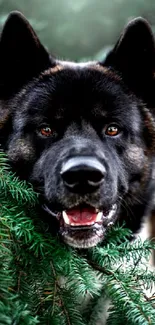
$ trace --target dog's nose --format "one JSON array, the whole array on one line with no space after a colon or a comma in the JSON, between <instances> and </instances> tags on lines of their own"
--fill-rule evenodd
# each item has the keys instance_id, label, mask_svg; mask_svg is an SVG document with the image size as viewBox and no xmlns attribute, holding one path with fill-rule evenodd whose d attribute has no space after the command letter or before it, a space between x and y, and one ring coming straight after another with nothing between
<instances>
[{"instance_id":1,"label":"dog's nose","mask_svg":"<svg viewBox=\"0 0 155 325\"><path fill-rule=\"evenodd\" d=\"M61 172L61 176L65 185L70 191L74 192L79 193L83 192L84 193L92 192L99 188L104 179L105 173L106 172L105 168L96 158L86 157L75 157L77 158L72 158L67 161L63 166Z\"/></svg>"}]
</instances>

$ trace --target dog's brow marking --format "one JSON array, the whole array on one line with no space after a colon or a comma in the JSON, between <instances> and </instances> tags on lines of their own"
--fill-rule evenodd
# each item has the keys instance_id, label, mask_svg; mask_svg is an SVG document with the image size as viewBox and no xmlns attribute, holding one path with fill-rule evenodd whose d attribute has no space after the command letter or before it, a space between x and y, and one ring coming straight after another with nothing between
<instances>
[{"instance_id":1,"label":"dog's brow marking","mask_svg":"<svg viewBox=\"0 0 155 325\"><path fill-rule=\"evenodd\" d=\"M61 65L59 64L55 66L44 71L41 75L42 76L51 75L56 73L64 69L65 68Z\"/></svg>"}]
</instances>

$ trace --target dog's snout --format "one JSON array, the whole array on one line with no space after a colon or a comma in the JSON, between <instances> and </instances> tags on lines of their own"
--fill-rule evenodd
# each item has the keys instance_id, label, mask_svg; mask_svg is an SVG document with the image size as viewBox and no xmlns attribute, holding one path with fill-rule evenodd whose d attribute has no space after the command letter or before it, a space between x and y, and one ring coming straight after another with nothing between
<instances>
[{"instance_id":1,"label":"dog's snout","mask_svg":"<svg viewBox=\"0 0 155 325\"><path fill-rule=\"evenodd\" d=\"M77 158L72 158L67 161L63 166L61 172L61 176L66 187L71 191L79 193L83 192L84 193L92 192L96 190L100 186L104 179L105 173L106 172L105 168L96 158L86 157L75 157Z\"/></svg>"}]
</instances>

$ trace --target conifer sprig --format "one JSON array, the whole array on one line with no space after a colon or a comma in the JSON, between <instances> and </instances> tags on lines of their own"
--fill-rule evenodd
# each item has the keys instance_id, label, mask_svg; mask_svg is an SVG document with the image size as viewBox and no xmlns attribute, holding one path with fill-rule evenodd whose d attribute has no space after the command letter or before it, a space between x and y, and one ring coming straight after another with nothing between
<instances>
[{"instance_id":1,"label":"conifer sprig","mask_svg":"<svg viewBox=\"0 0 155 325\"><path fill-rule=\"evenodd\" d=\"M12 172L8 163L7 157L6 156L2 150L0 150L0 181L1 195L5 195L6 198L8 194L12 196L12 198L16 200L19 204L27 204L32 205L36 204L37 198L37 194L34 192L31 184L27 184L26 181L20 181L17 176L13 173Z\"/></svg>"},{"instance_id":2,"label":"conifer sprig","mask_svg":"<svg viewBox=\"0 0 155 325\"><path fill-rule=\"evenodd\" d=\"M47 325L96 325L97 321L103 318L102 312L105 308L107 297L111 300L112 305L109 311L108 325L140 325L155 324L155 307L154 294L147 295L145 291L153 288L154 282L154 272L146 268L149 253L154 245L147 241L143 243L139 240L132 242L128 240L131 234L126 228L117 226L109 231L104 244L84 252L71 248L60 242L59 238L55 238L42 227L42 221L38 218L35 207L38 203L38 198L31 186L19 180L11 171L4 153L0 151L0 325L33 325L38 324Z\"/></svg>"}]
</instances>

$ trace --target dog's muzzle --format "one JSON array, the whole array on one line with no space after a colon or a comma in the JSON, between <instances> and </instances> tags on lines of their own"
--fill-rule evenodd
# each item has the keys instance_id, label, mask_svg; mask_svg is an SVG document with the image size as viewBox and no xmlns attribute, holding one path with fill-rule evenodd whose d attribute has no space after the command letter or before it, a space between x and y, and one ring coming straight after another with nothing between
<instances>
[{"instance_id":1,"label":"dog's muzzle","mask_svg":"<svg viewBox=\"0 0 155 325\"><path fill-rule=\"evenodd\" d=\"M88 193L96 191L100 186L104 180L105 175L106 171L104 165L101 164L96 158L90 157L77 157L69 159L67 162L66 161L63 165L60 173L64 183L64 185L68 190L72 192L81 194L82 193Z\"/></svg>"}]
</instances>

